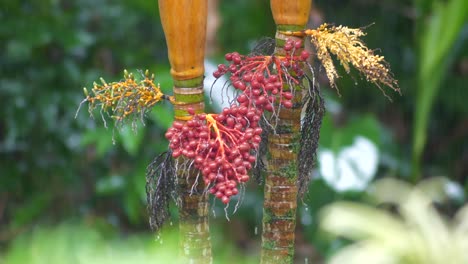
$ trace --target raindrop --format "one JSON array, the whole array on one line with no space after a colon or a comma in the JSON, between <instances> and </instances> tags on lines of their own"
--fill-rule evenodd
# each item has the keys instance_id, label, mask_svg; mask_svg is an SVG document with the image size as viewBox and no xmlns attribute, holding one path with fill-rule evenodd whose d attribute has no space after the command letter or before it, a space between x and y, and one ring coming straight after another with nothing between
<instances>
[{"instance_id":1,"label":"raindrop","mask_svg":"<svg viewBox=\"0 0 468 264\"><path fill-rule=\"evenodd\" d=\"M313 220L311 214L307 213L309 212L303 211L301 213L301 217L300 219L302 224L306 226L310 225L311 223L312 225Z\"/></svg>"},{"instance_id":2,"label":"raindrop","mask_svg":"<svg viewBox=\"0 0 468 264\"><path fill-rule=\"evenodd\" d=\"M308 264L308 258L305 258L304 261L305 264Z\"/></svg>"},{"instance_id":3,"label":"raindrop","mask_svg":"<svg viewBox=\"0 0 468 264\"><path fill-rule=\"evenodd\" d=\"M308 211L309 208L307 207L305 207L305 211Z\"/></svg>"},{"instance_id":4,"label":"raindrop","mask_svg":"<svg viewBox=\"0 0 468 264\"><path fill-rule=\"evenodd\" d=\"M257 235L258 233L258 228L256 225L254 229L254 234Z\"/></svg>"},{"instance_id":5,"label":"raindrop","mask_svg":"<svg viewBox=\"0 0 468 264\"><path fill-rule=\"evenodd\" d=\"M171 220L170 222L170 226L173 226L173 222Z\"/></svg>"},{"instance_id":6,"label":"raindrop","mask_svg":"<svg viewBox=\"0 0 468 264\"><path fill-rule=\"evenodd\" d=\"M228 203L224 209L225 213L225 218L228 220L226 221L230 221L230 220L227 209L229 206L229 205Z\"/></svg>"}]
</instances>

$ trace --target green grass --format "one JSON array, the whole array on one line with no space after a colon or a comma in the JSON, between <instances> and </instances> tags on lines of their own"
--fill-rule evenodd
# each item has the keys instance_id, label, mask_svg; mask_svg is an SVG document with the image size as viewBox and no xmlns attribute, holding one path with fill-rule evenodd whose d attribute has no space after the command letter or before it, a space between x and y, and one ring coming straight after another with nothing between
<instances>
[{"instance_id":1,"label":"green grass","mask_svg":"<svg viewBox=\"0 0 468 264\"><path fill-rule=\"evenodd\" d=\"M85 263L89 264L98 263L108 263L117 264L132 263L136 264L145 263L177 263L178 247L178 235L177 228L169 226L158 236L151 233L124 236L106 228L99 228L94 224L72 223L63 223L53 227L37 227L30 231L17 237L10 245L3 257L5 264L60 264L64 263L71 264ZM244 256L228 242L224 239L223 243L216 243L213 248L214 263L229 263L232 259L236 259L236 263L255 263L259 261L251 256Z\"/></svg>"}]
</instances>

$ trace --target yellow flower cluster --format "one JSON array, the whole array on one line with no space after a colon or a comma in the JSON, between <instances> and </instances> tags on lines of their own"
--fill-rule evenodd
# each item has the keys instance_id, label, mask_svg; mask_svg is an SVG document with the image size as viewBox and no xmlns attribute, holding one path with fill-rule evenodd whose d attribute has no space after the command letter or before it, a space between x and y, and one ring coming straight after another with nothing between
<instances>
[{"instance_id":1,"label":"yellow flower cluster","mask_svg":"<svg viewBox=\"0 0 468 264\"><path fill-rule=\"evenodd\" d=\"M385 61L384 57L374 54L373 50L368 49L365 44L360 38L365 35L361 28L349 28L345 26L333 26L325 23L316 29L310 29L298 32L282 32L286 35L291 35L302 36L306 35L311 37L311 41L315 48L317 53L317 57L321 62L325 70L331 86L336 88L335 81L339 76L332 60L331 54L335 55L348 74L350 71L350 65L357 69L360 73L364 75L368 81L376 85L381 89L381 85L387 86L394 90L399 92L398 84L389 69L388 63Z\"/></svg>"},{"instance_id":2,"label":"yellow flower cluster","mask_svg":"<svg viewBox=\"0 0 468 264\"><path fill-rule=\"evenodd\" d=\"M154 75L150 76L148 71L145 72L143 79L139 81L135 80L135 76L125 70L124 73L124 80L118 82L106 83L104 79L101 78L101 84L93 83L92 94L91 96L85 87L84 90L86 97L85 101L89 102L89 108L90 112L100 105L102 111L110 111L112 117L116 119L117 122L121 121L126 117L133 114L143 115L149 109L166 96L161 91L159 85L154 84Z\"/></svg>"}]
</instances>

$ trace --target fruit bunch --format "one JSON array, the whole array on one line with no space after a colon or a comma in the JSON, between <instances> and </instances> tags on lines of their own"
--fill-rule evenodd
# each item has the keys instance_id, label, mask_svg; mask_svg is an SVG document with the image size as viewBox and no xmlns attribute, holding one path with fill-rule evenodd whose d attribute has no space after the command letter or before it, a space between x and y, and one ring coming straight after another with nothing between
<instances>
[{"instance_id":1,"label":"fruit bunch","mask_svg":"<svg viewBox=\"0 0 468 264\"><path fill-rule=\"evenodd\" d=\"M249 178L247 172L253 165L256 160L255 151L259 146L261 139L260 135L262 131L258 124L261 114L259 110L242 106L234 106L226 108L219 114L201 114L193 115L192 119L184 123L176 121L168 130L165 135L170 143L169 147L173 150L172 154L175 159L182 155L189 159L193 160L195 168L199 169L202 173L205 185L209 186L214 183L209 191L226 204L229 202L231 196L238 194L237 183L248 182Z\"/></svg>"},{"instance_id":2,"label":"fruit bunch","mask_svg":"<svg viewBox=\"0 0 468 264\"><path fill-rule=\"evenodd\" d=\"M308 51L304 50L297 52L301 50L302 44L301 40L295 41L291 39L287 39L284 48L285 56L249 56L241 55L236 52L226 54L225 58L229 63L229 65L222 64L218 65L218 69L213 73L214 77L218 78L228 73L231 75L230 80L234 88L242 92L236 97L240 105L246 105L271 112L275 110L275 102L286 108L291 108L293 104L291 100L293 96L289 87L293 84L300 84L300 79L304 74L303 69L310 55Z\"/></svg>"},{"instance_id":3,"label":"fruit bunch","mask_svg":"<svg viewBox=\"0 0 468 264\"><path fill-rule=\"evenodd\" d=\"M255 165L257 152L261 139L262 129L259 124L265 111L276 113L282 108L291 108L293 104L292 100L294 96L290 87L294 85L301 85L301 78L304 74L303 68L310 54L306 51L302 51L302 42L290 39L285 42L283 55L265 56L252 55L248 56L242 55L236 52L226 54L227 65L223 64L218 65L218 69L213 73L216 78L229 74L232 85L238 92L235 103L218 114L197 114L189 109L191 119L185 122L175 121L165 134L170 143L173 158L184 156L202 173L205 184L211 192L225 204L229 203L231 197L239 192L237 188L239 183L246 183L249 179L248 171ZM103 85L94 85L91 96L85 88L86 98L82 102L90 102L90 112L97 106L101 106L103 111L110 111L117 121L121 121L128 116L138 114L142 115L152 106L163 99L175 103L174 98L162 93L158 85L154 84L154 76L149 76L148 70L142 75L142 81L136 81L134 76L125 71L123 81L108 84L102 79Z\"/></svg>"},{"instance_id":4,"label":"fruit bunch","mask_svg":"<svg viewBox=\"0 0 468 264\"><path fill-rule=\"evenodd\" d=\"M229 73L232 86L239 91L236 99L237 103L217 114L197 114L189 110L192 117L188 122L175 121L165 136L169 140L173 158L183 156L192 160L195 167L201 171L206 186L210 186L210 192L227 204L232 196L238 193L237 184L245 182L249 180L248 172L256 161L256 155L261 139L262 128L258 125L264 111L274 112L281 107L289 108L293 106L291 89L288 87L292 84L300 84L300 79L304 74L302 69L309 56L308 51L302 51L298 56L296 51L300 49L302 45L301 41L286 40L284 56L244 56L235 52L226 54L225 58L230 65L220 64L213 74L216 79Z\"/></svg>"}]
</instances>

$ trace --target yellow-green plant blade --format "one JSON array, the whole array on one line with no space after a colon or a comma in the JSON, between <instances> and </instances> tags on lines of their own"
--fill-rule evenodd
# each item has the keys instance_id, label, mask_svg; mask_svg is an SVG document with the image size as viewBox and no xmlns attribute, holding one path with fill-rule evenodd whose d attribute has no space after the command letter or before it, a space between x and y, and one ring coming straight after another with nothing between
<instances>
[{"instance_id":1,"label":"yellow-green plant blade","mask_svg":"<svg viewBox=\"0 0 468 264\"><path fill-rule=\"evenodd\" d=\"M333 256L327 264L344 264L342 263L351 264L373 263L384 264L400 264L401 262L394 255L383 248L373 245L375 244L364 242L359 242L346 247Z\"/></svg>"},{"instance_id":2,"label":"yellow-green plant blade","mask_svg":"<svg viewBox=\"0 0 468 264\"><path fill-rule=\"evenodd\" d=\"M445 76L448 66L453 58L450 55L453 46L459 35L468 15L468 1L464 0L452 0L443 5L440 0L434 5L433 12L425 29L422 33L419 42L420 55L417 81L418 82L414 123L413 138L412 177L413 181L417 181L420 176L420 161L427 137L426 129L428 124L430 112L436 95ZM422 17L419 19L426 19L426 17Z\"/></svg>"},{"instance_id":3,"label":"yellow-green plant blade","mask_svg":"<svg viewBox=\"0 0 468 264\"><path fill-rule=\"evenodd\" d=\"M416 187L412 189L409 184L395 179L389 178L381 180L374 184L372 189L374 195L379 202L390 203L398 206L399 212L403 217L405 221L418 238L421 247L423 247L424 252L429 252L429 254L424 254L421 258L427 258L427 261L434 261L437 263L444 260L445 253L452 251L450 240L450 231L444 221L432 205L432 201L439 200L443 200L445 193L443 189L448 180L441 177L427 180L421 183Z\"/></svg>"},{"instance_id":4,"label":"yellow-green plant blade","mask_svg":"<svg viewBox=\"0 0 468 264\"><path fill-rule=\"evenodd\" d=\"M369 191L372 197L376 199L378 203L400 204L407 200L408 196L411 192L411 187L408 183L398 180L394 178L384 178L376 182L370 186Z\"/></svg>"},{"instance_id":5,"label":"yellow-green plant blade","mask_svg":"<svg viewBox=\"0 0 468 264\"><path fill-rule=\"evenodd\" d=\"M427 198L421 191L416 189L410 194L408 201L400 205L400 212L403 216L408 226L410 226L417 234L421 238L421 242L427 253L428 261L433 261L433 263L444 263L446 254L452 250L449 232L447 225L432 205L432 201Z\"/></svg>"},{"instance_id":6,"label":"yellow-green plant blade","mask_svg":"<svg viewBox=\"0 0 468 264\"><path fill-rule=\"evenodd\" d=\"M325 230L333 234L345 237L352 240L371 239L378 242L395 251L402 252L409 246L410 241L400 239L406 237L407 231L402 222L394 216L384 211L367 206L349 202L337 202L325 208L321 214L321 227Z\"/></svg>"}]
</instances>

